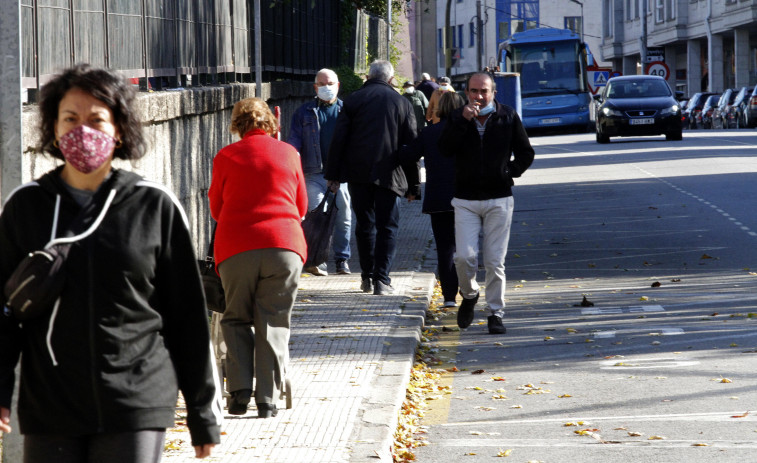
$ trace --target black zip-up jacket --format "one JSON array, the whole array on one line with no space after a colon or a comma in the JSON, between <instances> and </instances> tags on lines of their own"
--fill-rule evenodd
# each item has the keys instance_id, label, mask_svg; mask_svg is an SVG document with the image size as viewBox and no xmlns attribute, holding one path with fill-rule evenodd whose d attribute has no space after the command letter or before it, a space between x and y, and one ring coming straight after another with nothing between
<instances>
[{"instance_id":1,"label":"black zip-up jacket","mask_svg":"<svg viewBox=\"0 0 757 463\"><path fill-rule=\"evenodd\" d=\"M57 309L48 316L20 323L7 313L0 314L0 406L10 408L15 366L22 354L18 413L22 434L80 435L173 427L178 388L182 391L187 404L188 420L193 446L219 442L222 413L218 378L212 357L206 307L198 269L184 211L171 191L128 171L114 170L98 191L97 196L115 189L116 195L97 229L89 236L73 244L66 262L66 283ZM80 209L60 179L61 166L11 193L0 217L0 289L26 253L43 248L49 240L57 216L57 237L63 234ZM98 206L86 219L87 228L100 211Z\"/></svg>"},{"instance_id":2,"label":"black zip-up jacket","mask_svg":"<svg viewBox=\"0 0 757 463\"><path fill-rule=\"evenodd\" d=\"M455 185L455 197L468 200L485 200L512 196L513 178L519 177L527 170L534 160L534 152L522 123L516 111L512 108L494 101L495 110L486 123L483 138L479 135L475 120L467 120L462 116L463 106L452 112L439 140L438 146L443 155L455 157L456 168Z\"/></svg>"},{"instance_id":3,"label":"black zip-up jacket","mask_svg":"<svg viewBox=\"0 0 757 463\"><path fill-rule=\"evenodd\" d=\"M393 89L388 83L378 79L369 79L362 87L345 98L342 109L337 120L327 159L327 164L324 177L328 180L352 183L372 183L392 191L401 197L408 192L417 196L420 194L420 184L408 186L407 177L420 178L416 171L406 177L406 170L420 171L419 162L400 166L398 154L399 148L410 143L416 138L416 122L412 106L408 100Z\"/></svg>"}]
</instances>

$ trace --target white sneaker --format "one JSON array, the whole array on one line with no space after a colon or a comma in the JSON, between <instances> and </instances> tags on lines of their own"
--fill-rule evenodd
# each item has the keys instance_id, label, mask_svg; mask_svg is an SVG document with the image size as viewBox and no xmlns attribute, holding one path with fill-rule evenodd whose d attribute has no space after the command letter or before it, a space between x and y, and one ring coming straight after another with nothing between
<instances>
[{"instance_id":1,"label":"white sneaker","mask_svg":"<svg viewBox=\"0 0 757 463\"><path fill-rule=\"evenodd\" d=\"M445 301L443 305L444 308L452 308L457 307L456 301L450 300L452 301Z\"/></svg>"},{"instance_id":2,"label":"white sneaker","mask_svg":"<svg viewBox=\"0 0 757 463\"><path fill-rule=\"evenodd\" d=\"M303 269L305 272L310 273L316 276L328 276L327 267L325 263L318 266L310 266Z\"/></svg>"}]
</instances>

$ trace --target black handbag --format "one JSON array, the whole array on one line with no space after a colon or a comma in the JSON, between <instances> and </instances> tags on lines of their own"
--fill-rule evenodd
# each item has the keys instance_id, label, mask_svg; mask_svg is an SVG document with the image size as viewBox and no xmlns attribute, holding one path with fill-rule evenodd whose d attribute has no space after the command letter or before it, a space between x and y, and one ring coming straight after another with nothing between
<instances>
[{"instance_id":1,"label":"black handbag","mask_svg":"<svg viewBox=\"0 0 757 463\"><path fill-rule=\"evenodd\" d=\"M89 228L81 234L53 239L42 249L30 253L21 261L4 285L5 304L14 318L21 322L44 316L51 312L65 285L66 277L65 266L67 256L73 243L85 238L93 233L102 221L116 193L116 189L111 189L98 216ZM68 233L76 233L97 203L97 195L89 205L83 207L70 226Z\"/></svg>"},{"instance_id":2,"label":"black handbag","mask_svg":"<svg viewBox=\"0 0 757 463\"><path fill-rule=\"evenodd\" d=\"M336 194L327 189L319 205L315 208L307 213L302 223L303 230L307 245L308 253L304 267L317 266L327 262L331 246L332 241L337 208L335 204L336 198Z\"/></svg>"},{"instance_id":3,"label":"black handbag","mask_svg":"<svg viewBox=\"0 0 757 463\"><path fill-rule=\"evenodd\" d=\"M216 270L214 255L214 243L217 224L214 224L210 243L204 260L198 260L207 306L209 310L219 313L224 313L226 306L225 294L223 288L221 279Z\"/></svg>"}]
</instances>

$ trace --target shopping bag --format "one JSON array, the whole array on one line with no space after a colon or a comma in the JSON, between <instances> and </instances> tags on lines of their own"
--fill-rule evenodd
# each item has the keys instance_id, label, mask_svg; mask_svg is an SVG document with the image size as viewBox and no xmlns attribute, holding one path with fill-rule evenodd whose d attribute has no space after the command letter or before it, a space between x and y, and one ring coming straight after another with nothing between
<instances>
[{"instance_id":1,"label":"shopping bag","mask_svg":"<svg viewBox=\"0 0 757 463\"><path fill-rule=\"evenodd\" d=\"M328 261L329 254L332 240L337 208L335 204L336 194L327 189L322 200L318 206L306 214L305 218L302 222L302 225L308 249L307 259L304 267L318 266Z\"/></svg>"}]
</instances>

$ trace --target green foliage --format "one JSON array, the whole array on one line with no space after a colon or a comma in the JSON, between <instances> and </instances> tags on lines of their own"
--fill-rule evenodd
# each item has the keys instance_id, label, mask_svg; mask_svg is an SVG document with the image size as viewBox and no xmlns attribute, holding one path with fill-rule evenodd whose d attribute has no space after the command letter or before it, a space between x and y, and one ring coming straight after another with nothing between
<instances>
[{"instance_id":1,"label":"green foliage","mask_svg":"<svg viewBox=\"0 0 757 463\"><path fill-rule=\"evenodd\" d=\"M363 84L363 80L360 76L356 75L351 67L346 65L343 65L333 70L338 74L340 85L339 93L340 99L359 89Z\"/></svg>"}]
</instances>

